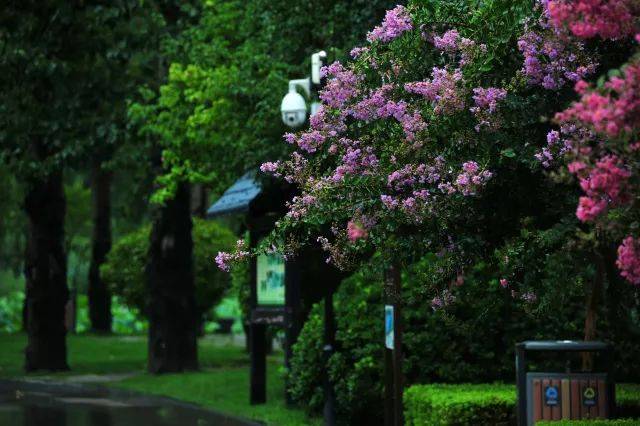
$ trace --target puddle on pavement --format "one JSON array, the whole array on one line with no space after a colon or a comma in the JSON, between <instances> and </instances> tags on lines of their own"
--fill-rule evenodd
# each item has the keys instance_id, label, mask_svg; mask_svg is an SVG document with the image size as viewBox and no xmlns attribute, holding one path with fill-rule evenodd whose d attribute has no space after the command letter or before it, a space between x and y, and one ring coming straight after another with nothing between
<instances>
[{"instance_id":1,"label":"puddle on pavement","mask_svg":"<svg viewBox=\"0 0 640 426\"><path fill-rule=\"evenodd\" d=\"M251 426L256 424L200 408L200 407L166 398L150 396L124 391L80 385L58 384L39 382L3 381L0 385L0 425L23 426L171 426Z\"/></svg>"}]
</instances>

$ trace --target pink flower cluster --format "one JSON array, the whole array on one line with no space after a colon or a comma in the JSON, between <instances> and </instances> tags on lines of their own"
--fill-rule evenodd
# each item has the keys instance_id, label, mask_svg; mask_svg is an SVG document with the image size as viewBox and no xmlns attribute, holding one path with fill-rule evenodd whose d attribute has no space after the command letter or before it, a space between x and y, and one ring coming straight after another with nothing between
<instances>
[{"instance_id":1,"label":"pink flower cluster","mask_svg":"<svg viewBox=\"0 0 640 426\"><path fill-rule=\"evenodd\" d=\"M229 272L231 268L231 264L237 262L241 261L251 254L246 250L246 245L244 240L238 240L236 244L236 250L232 253L222 252L218 252L215 261L219 269L220 269L226 272Z\"/></svg>"},{"instance_id":2,"label":"pink flower cluster","mask_svg":"<svg viewBox=\"0 0 640 426\"><path fill-rule=\"evenodd\" d=\"M591 38L597 36L607 39L619 39L633 34L636 30L636 18L639 6L638 2L634 0L549 0L548 9L550 20L558 28L567 26L574 35L581 38Z\"/></svg>"},{"instance_id":3,"label":"pink flower cluster","mask_svg":"<svg viewBox=\"0 0 640 426\"><path fill-rule=\"evenodd\" d=\"M369 51L369 48L367 47L354 47L350 52L350 56L354 59L356 59Z\"/></svg>"},{"instance_id":4,"label":"pink flower cluster","mask_svg":"<svg viewBox=\"0 0 640 426\"><path fill-rule=\"evenodd\" d=\"M627 169L623 167L620 160L616 156L610 155L599 160L591 170L582 162L575 162L570 165L570 170L580 176L580 185L585 194L579 201L579 205L576 212L577 217L584 222L593 221L610 207L618 206L629 201L629 194L626 189L626 185L631 174Z\"/></svg>"},{"instance_id":5,"label":"pink flower cluster","mask_svg":"<svg viewBox=\"0 0 640 426\"><path fill-rule=\"evenodd\" d=\"M366 239L368 235L368 232L361 223L352 220L347 223L347 232L348 238L352 243L360 239Z\"/></svg>"},{"instance_id":6,"label":"pink flower cluster","mask_svg":"<svg viewBox=\"0 0 640 426\"><path fill-rule=\"evenodd\" d=\"M569 40L548 29L541 32L533 30L526 31L518 40L518 48L524 54L523 74L528 77L530 85L539 85L550 90L557 90L563 87L569 82L575 82L593 73L597 64L585 56L583 43Z\"/></svg>"},{"instance_id":7,"label":"pink flower cluster","mask_svg":"<svg viewBox=\"0 0 640 426\"><path fill-rule=\"evenodd\" d=\"M388 97L394 86L390 84L385 84L357 103L353 107L348 110L348 114L360 121L369 121L393 117L401 124L407 141L414 142L417 133L427 128L427 124L424 121L419 111L409 112L408 105L405 101L392 101Z\"/></svg>"},{"instance_id":8,"label":"pink flower cluster","mask_svg":"<svg viewBox=\"0 0 640 426\"><path fill-rule=\"evenodd\" d=\"M344 122L344 116L340 115L332 115L328 113L325 107L321 105L316 112L316 113L310 116L310 128L313 130L317 130L325 133L329 137L334 137L344 132L347 128Z\"/></svg>"},{"instance_id":9,"label":"pink flower cluster","mask_svg":"<svg viewBox=\"0 0 640 426\"><path fill-rule=\"evenodd\" d=\"M357 212L356 216L348 222L347 227L347 237L349 241L354 242L361 239L365 239L369 236L369 232L376 224L376 220L369 216L365 215L360 212Z\"/></svg>"},{"instance_id":10,"label":"pink flower cluster","mask_svg":"<svg viewBox=\"0 0 640 426\"><path fill-rule=\"evenodd\" d=\"M348 101L355 97L358 93L358 85L363 77L356 75L352 70L345 68L339 61L334 63L321 69L321 76L333 76L327 82L324 88L320 91L319 96L322 101L330 107L340 109L344 107Z\"/></svg>"},{"instance_id":11,"label":"pink flower cluster","mask_svg":"<svg viewBox=\"0 0 640 426\"><path fill-rule=\"evenodd\" d=\"M442 309L456 302L456 298L450 290L446 289L441 292L441 294L434 297L431 302L432 310L437 311Z\"/></svg>"},{"instance_id":12,"label":"pink flower cluster","mask_svg":"<svg viewBox=\"0 0 640 426\"><path fill-rule=\"evenodd\" d=\"M398 209L409 217L418 222L422 220L421 213L424 207L427 206L431 198L431 191L427 188L434 187L441 179L441 175L444 171L444 161L440 156L434 161L434 165L418 164L407 164L402 168L391 173L387 178L387 187L396 195L391 195L385 194L380 197L383 204L387 209L392 210Z\"/></svg>"},{"instance_id":13,"label":"pink flower cluster","mask_svg":"<svg viewBox=\"0 0 640 426\"><path fill-rule=\"evenodd\" d=\"M566 110L556 115L556 119L562 122L578 122L585 126L589 125L597 132L605 134L610 137L617 137L624 133L630 134L640 123L640 62L635 62L625 67L623 77L612 77L605 85L603 91L597 91L583 81L576 83L576 91L581 95L581 99Z\"/></svg>"},{"instance_id":14,"label":"pink flower cluster","mask_svg":"<svg viewBox=\"0 0 640 426\"><path fill-rule=\"evenodd\" d=\"M481 127L486 127L492 129L496 127L496 124L493 116L496 111L498 106L498 102L504 100L507 95L507 90L500 88L491 87L489 88L473 88L473 99L476 105L470 108L470 110L475 116L478 122L474 130L479 131Z\"/></svg>"},{"instance_id":15,"label":"pink flower cluster","mask_svg":"<svg viewBox=\"0 0 640 426\"><path fill-rule=\"evenodd\" d=\"M491 88L473 88L473 99L477 107L472 108L472 112L476 109L482 109L486 110L490 113L494 113L497 108L498 101L506 99L507 92L505 89L499 88L489 87Z\"/></svg>"},{"instance_id":16,"label":"pink flower cluster","mask_svg":"<svg viewBox=\"0 0 640 426\"><path fill-rule=\"evenodd\" d=\"M366 35L369 42L379 41L386 43L398 37L403 33L413 29L412 19L407 9L401 5L397 5L394 9L387 11L384 19L381 25L376 27Z\"/></svg>"},{"instance_id":17,"label":"pink flower cluster","mask_svg":"<svg viewBox=\"0 0 640 426\"><path fill-rule=\"evenodd\" d=\"M433 103L435 114L451 114L464 109L465 105L464 94L462 89L463 81L462 71L458 68L452 71L445 68L440 68L434 67L432 71L432 79L418 82L406 83L404 87L407 92L418 94L422 96Z\"/></svg>"},{"instance_id":18,"label":"pink flower cluster","mask_svg":"<svg viewBox=\"0 0 640 426\"><path fill-rule=\"evenodd\" d=\"M316 204L317 198L309 194L306 194L302 196L294 196L290 202L287 202L288 211L287 213L287 217L298 220L307 215L309 208L315 204Z\"/></svg>"},{"instance_id":19,"label":"pink flower cluster","mask_svg":"<svg viewBox=\"0 0 640 426\"><path fill-rule=\"evenodd\" d=\"M357 147L360 145L358 141L352 141L343 137L340 142L347 147L345 153L342 157L340 165L336 168L331 180L336 182L342 181L346 175L352 174L350 175L361 174L366 175L372 173L378 165L379 161L374 152L373 147L367 147L363 148Z\"/></svg>"},{"instance_id":20,"label":"pink flower cluster","mask_svg":"<svg viewBox=\"0 0 640 426\"><path fill-rule=\"evenodd\" d=\"M596 133L587 128L579 126L573 123L565 123L560 127L560 131L556 130L551 130L547 135L547 145L535 154L535 158L546 168L551 167L552 162L557 159L561 159L570 154L575 157L582 157L590 155L593 151L590 145L597 141ZM574 172L570 170L571 173L576 173Z\"/></svg>"},{"instance_id":21,"label":"pink flower cluster","mask_svg":"<svg viewBox=\"0 0 640 426\"><path fill-rule=\"evenodd\" d=\"M618 256L616 264L620 270L623 277L633 285L640 286L640 239L635 239L631 236L627 236L619 247L618 250Z\"/></svg>"},{"instance_id":22,"label":"pink flower cluster","mask_svg":"<svg viewBox=\"0 0 640 426\"><path fill-rule=\"evenodd\" d=\"M460 36L457 30L453 29L446 32L442 35L433 35L431 38L435 48L453 55L458 54L460 55L459 62L459 66L462 67L470 63L476 55L486 53L486 45L483 44L477 45L475 41Z\"/></svg>"},{"instance_id":23,"label":"pink flower cluster","mask_svg":"<svg viewBox=\"0 0 640 426\"><path fill-rule=\"evenodd\" d=\"M267 162L263 163L260 167L260 169L263 173L267 173L272 175L276 177L280 177L281 176L278 172L278 170L280 166L280 161L275 161L277 162Z\"/></svg>"},{"instance_id":24,"label":"pink flower cluster","mask_svg":"<svg viewBox=\"0 0 640 426\"><path fill-rule=\"evenodd\" d=\"M453 29L446 32L441 36L435 35L433 38L433 44L437 49L450 52L454 52L458 50L458 44L460 36L457 30Z\"/></svg>"},{"instance_id":25,"label":"pink flower cluster","mask_svg":"<svg viewBox=\"0 0 640 426\"><path fill-rule=\"evenodd\" d=\"M467 161L462 166L462 172L457 177L455 181L455 186L464 196L475 195L478 189L486 183L493 176L491 172L487 170L481 171L479 165L474 161Z\"/></svg>"}]
</instances>

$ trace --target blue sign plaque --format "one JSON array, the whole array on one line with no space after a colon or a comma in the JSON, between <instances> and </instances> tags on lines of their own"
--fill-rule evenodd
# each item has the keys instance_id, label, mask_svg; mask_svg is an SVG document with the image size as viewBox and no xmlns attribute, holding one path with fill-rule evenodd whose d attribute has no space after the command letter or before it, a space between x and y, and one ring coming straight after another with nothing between
<instances>
[{"instance_id":1,"label":"blue sign plaque","mask_svg":"<svg viewBox=\"0 0 640 426\"><path fill-rule=\"evenodd\" d=\"M394 349L394 307L391 305L385 305L385 347L392 350Z\"/></svg>"}]
</instances>

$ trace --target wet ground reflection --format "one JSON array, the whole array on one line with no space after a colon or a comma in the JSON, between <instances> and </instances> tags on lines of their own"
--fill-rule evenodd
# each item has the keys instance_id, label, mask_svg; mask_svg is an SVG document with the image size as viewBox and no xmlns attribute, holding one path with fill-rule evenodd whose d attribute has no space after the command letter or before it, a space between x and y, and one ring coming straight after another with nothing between
<instances>
[{"instance_id":1,"label":"wet ground reflection","mask_svg":"<svg viewBox=\"0 0 640 426\"><path fill-rule=\"evenodd\" d=\"M200 408L196 406L167 398L148 396L130 392L83 385L40 382L0 381L0 425L31 426L145 426L149 425L168 426L250 426L256 424Z\"/></svg>"}]
</instances>

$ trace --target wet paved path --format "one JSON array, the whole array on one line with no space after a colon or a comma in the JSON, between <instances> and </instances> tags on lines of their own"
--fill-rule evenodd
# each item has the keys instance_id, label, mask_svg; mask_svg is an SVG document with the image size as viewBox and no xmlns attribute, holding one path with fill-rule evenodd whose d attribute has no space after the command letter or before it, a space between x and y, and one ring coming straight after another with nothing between
<instances>
[{"instance_id":1,"label":"wet paved path","mask_svg":"<svg viewBox=\"0 0 640 426\"><path fill-rule=\"evenodd\" d=\"M0 425L23 426L190 426L256 426L260 424L253 422L205 409L201 407L169 398L145 395L134 392L78 383L78 381L54 382L43 380L0 380Z\"/></svg>"}]
</instances>

